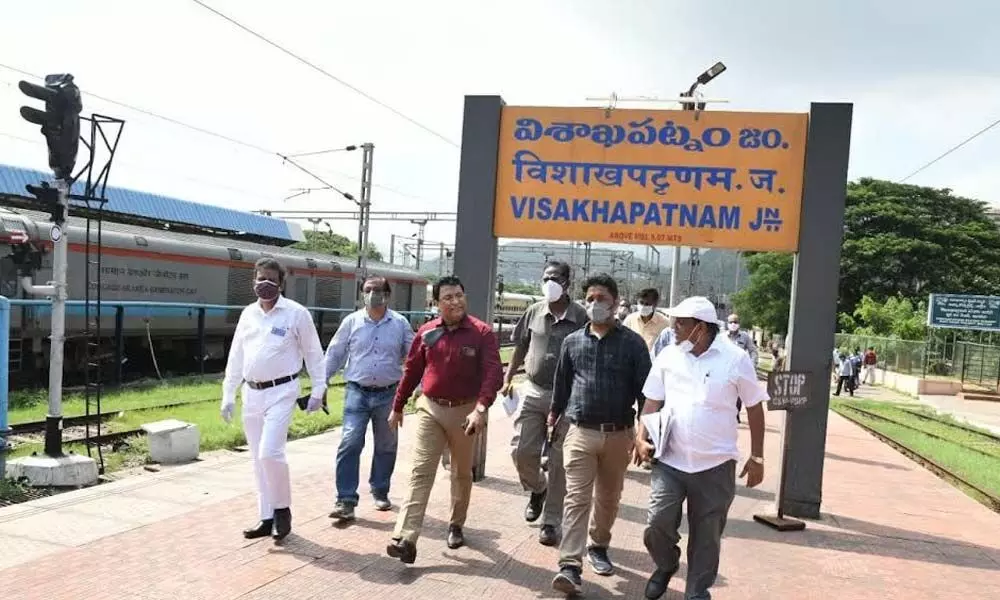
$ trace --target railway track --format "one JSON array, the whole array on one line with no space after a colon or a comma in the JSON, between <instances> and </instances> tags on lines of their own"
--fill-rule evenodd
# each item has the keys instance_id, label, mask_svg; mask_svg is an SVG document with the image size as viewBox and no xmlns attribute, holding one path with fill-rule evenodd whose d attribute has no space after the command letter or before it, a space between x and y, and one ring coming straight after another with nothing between
<instances>
[{"instance_id":1,"label":"railway track","mask_svg":"<svg viewBox=\"0 0 1000 600\"><path fill-rule=\"evenodd\" d=\"M91 415L81 415L63 418L63 428L97 425L115 418L119 418L125 414L167 409L219 401L218 397L200 400L163 404L127 410L114 411ZM86 443L90 445L104 445L113 444L144 433L143 429L131 429L97 435L93 435L88 438L77 438L64 440L65 444L76 443ZM42 420L14 424L10 425L9 436L20 436L43 433L46 427L46 422ZM344 387L347 383L341 380L330 384L330 387ZM504 362L500 365L506 370L508 363ZM517 372L523 373L523 368Z\"/></svg>"},{"instance_id":2,"label":"railway track","mask_svg":"<svg viewBox=\"0 0 1000 600\"><path fill-rule=\"evenodd\" d=\"M1000 512L1000 497L989 491L985 490L920 452L889 436L880 432L847 411L837 410L838 414L860 427L876 438L893 447L900 452L947 481L960 484L974 491L984 499L986 504L996 512ZM850 408L861 414L873 414L866 410ZM924 434L928 433L917 429Z\"/></svg>"},{"instance_id":3,"label":"railway track","mask_svg":"<svg viewBox=\"0 0 1000 600\"><path fill-rule=\"evenodd\" d=\"M993 447L993 452L987 451L981 447L965 444L891 418L883 415L848 404L842 406L847 409L874 419L890 423L903 428L917 432L933 439L941 441L993 458L1000 458L1000 438L971 428L951 423L926 415L906 410L908 414L948 427L980 436L985 439L983 444L987 448Z\"/></svg>"}]
</instances>

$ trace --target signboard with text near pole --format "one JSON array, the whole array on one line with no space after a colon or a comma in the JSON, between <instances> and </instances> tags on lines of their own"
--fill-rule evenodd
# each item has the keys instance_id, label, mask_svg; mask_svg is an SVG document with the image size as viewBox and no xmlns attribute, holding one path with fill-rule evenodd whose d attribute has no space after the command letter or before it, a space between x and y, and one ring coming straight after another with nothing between
<instances>
[{"instance_id":1,"label":"signboard with text near pole","mask_svg":"<svg viewBox=\"0 0 1000 600\"><path fill-rule=\"evenodd\" d=\"M812 374L807 372L773 371L768 374L767 388L770 399L766 404L769 411L786 411L790 411L807 404L813 378ZM785 489L789 452L788 430L783 420L782 431L782 443L778 491L776 495L776 515L767 515L757 514L753 515L754 520L769 526L779 531L799 531L805 528L804 522L784 516L782 505Z\"/></svg>"},{"instance_id":2,"label":"signboard with text near pole","mask_svg":"<svg viewBox=\"0 0 1000 600\"><path fill-rule=\"evenodd\" d=\"M1000 331L1000 297L992 296L947 294L929 294L927 326L934 328L963 329L982 331Z\"/></svg>"}]
</instances>

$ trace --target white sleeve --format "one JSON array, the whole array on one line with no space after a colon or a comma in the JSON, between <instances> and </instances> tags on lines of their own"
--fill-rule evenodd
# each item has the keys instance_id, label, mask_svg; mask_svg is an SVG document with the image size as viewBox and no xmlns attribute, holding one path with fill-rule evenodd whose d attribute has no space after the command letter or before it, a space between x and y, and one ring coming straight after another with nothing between
<instances>
[{"instance_id":1,"label":"white sleeve","mask_svg":"<svg viewBox=\"0 0 1000 600\"><path fill-rule=\"evenodd\" d=\"M223 405L235 404L236 394L243 381L244 351L242 337L242 332L244 328L244 310L239 318L229 350L222 388Z\"/></svg>"},{"instance_id":2,"label":"white sleeve","mask_svg":"<svg viewBox=\"0 0 1000 600\"><path fill-rule=\"evenodd\" d=\"M735 383L737 387L738 394L744 406L749 408L769 399L765 388L761 386L758 380L755 368L749 355L741 350L735 364Z\"/></svg>"},{"instance_id":3,"label":"white sleeve","mask_svg":"<svg viewBox=\"0 0 1000 600\"><path fill-rule=\"evenodd\" d=\"M311 380L311 395L318 398L326 391L327 385L326 366L325 355L316 328L309 311L303 308L299 312L296 325L300 349L304 358L306 368Z\"/></svg>"},{"instance_id":4,"label":"white sleeve","mask_svg":"<svg viewBox=\"0 0 1000 600\"><path fill-rule=\"evenodd\" d=\"M665 388L663 380L663 370L660 365L660 361L654 361L652 367L649 372L642 390L643 395L648 399L661 402L665 401Z\"/></svg>"}]
</instances>

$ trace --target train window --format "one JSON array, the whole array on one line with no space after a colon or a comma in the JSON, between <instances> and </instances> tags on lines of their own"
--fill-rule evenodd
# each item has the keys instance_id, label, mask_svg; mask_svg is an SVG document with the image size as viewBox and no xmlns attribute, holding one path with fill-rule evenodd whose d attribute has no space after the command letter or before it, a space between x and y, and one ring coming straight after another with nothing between
<instances>
[{"instance_id":1,"label":"train window","mask_svg":"<svg viewBox=\"0 0 1000 600\"><path fill-rule=\"evenodd\" d=\"M148 242L145 237L136 235L134 238L135 242L137 246L144 246L142 247L148 246Z\"/></svg>"},{"instance_id":2,"label":"train window","mask_svg":"<svg viewBox=\"0 0 1000 600\"><path fill-rule=\"evenodd\" d=\"M227 248L231 260L240 261L242 260L242 254L239 249L231 248Z\"/></svg>"}]
</instances>

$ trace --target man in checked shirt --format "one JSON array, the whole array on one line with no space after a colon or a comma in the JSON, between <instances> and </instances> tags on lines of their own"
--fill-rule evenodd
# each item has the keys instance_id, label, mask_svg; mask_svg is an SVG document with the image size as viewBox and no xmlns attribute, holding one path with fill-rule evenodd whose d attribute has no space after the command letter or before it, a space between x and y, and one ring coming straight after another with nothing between
<instances>
[{"instance_id":1,"label":"man in checked shirt","mask_svg":"<svg viewBox=\"0 0 1000 600\"><path fill-rule=\"evenodd\" d=\"M569 426L563 444L566 491L563 516L563 537L560 547L559 571L552 583L554 589L572 596L581 592L582 559L585 549L594 572L607 577L615 571L607 552L634 443L635 407L644 399L642 389L651 367L650 352L642 336L616 322L613 310L618 300L617 283L607 274L597 274L583 284L589 325L568 335L562 345L554 379L553 397L548 423L553 428L560 419L568 419ZM594 508L594 516L588 532L592 500Z\"/></svg>"},{"instance_id":2,"label":"man in checked shirt","mask_svg":"<svg viewBox=\"0 0 1000 600\"><path fill-rule=\"evenodd\" d=\"M392 428L402 427L404 406L419 383L423 391L413 415L415 443L408 494L402 506L387 554L411 565L416 559L416 543L420 534L428 501L443 451L447 446L451 456L451 510L447 540L448 548L455 549L464 545L463 527L467 516L472 486L474 436L483 428L488 410L493 403L502 384L502 372L497 338L490 325L467 314L464 286L456 276L445 276L432 286L432 297L439 309L440 317L431 320L419 329L407 357L402 380L396 390L389 422Z\"/></svg>"}]
</instances>

